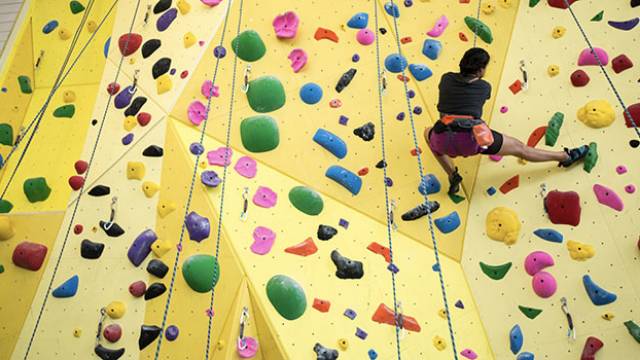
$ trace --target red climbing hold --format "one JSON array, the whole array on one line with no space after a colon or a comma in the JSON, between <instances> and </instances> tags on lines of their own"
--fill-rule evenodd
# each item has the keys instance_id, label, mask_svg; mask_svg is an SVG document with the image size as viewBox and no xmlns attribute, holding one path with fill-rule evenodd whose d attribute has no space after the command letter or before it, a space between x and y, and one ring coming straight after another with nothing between
<instances>
[{"instance_id":1,"label":"red climbing hold","mask_svg":"<svg viewBox=\"0 0 640 360\"><path fill-rule=\"evenodd\" d=\"M386 304L381 303L374 314L372 320L379 323L390 324L388 325L396 326L396 320L394 316L394 311L385 305ZM415 318L401 314L397 314L399 315L399 319L398 319L400 327L410 331L419 332L422 330Z\"/></svg>"},{"instance_id":2,"label":"red climbing hold","mask_svg":"<svg viewBox=\"0 0 640 360\"><path fill-rule=\"evenodd\" d=\"M143 39L141 35L134 33L130 33L128 34L124 34L119 38L118 43L119 49L123 56L127 56L133 54L141 45Z\"/></svg>"},{"instance_id":3,"label":"red climbing hold","mask_svg":"<svg viewBox=\"0 0 640 360\"><path fill-rule=\"evenodd\" d=\"M70 177L68 181L71 188L75 191L79 190L84 184L85 180L84 177L77 175L75 176Z\"/></svg>"},{"instance_id":4,"label":"red climbing hold","mask_svg":"<svg viewBox=\"0 0 640 360\"><path fill-rule=\"evenodd\" d=\"M331 30L320 27L315 31L314 37L316 40L327 39L332 41L338 43L339 39L336 33Z\"/></svg>"},{"instance_id":5,"label":"red climbing hold","mask_svg":"<svg viewBox=\"0 0 640 360\"><path fill-rule=\"evenodd\" d=\"M145 294L147 287L144 281L137 281L132 283L131 283L128 288L131 295L135 297L140 297Z\"/></svg>"},{"instance_id":6,"label":"red climbing hold","mask_svg":"<svg viewBox=\"0 0 640 360\"><path fill-rule=\"evenodd\" d=\"M119 92L120 88L120 85L116 83L110 83L107 87L107 91L111 96L115 95Z\"/></svg>"},{"instance_id":7,"label":"red climbing hold","mask_svg":"<svg viewBox=\"0 0 640 360\"><path fill-rule=\"evenodd\" d=\"M585 86L589 83L590 79L587 73L582 70L575 70L571 75L571 83L572 83L574 87L581 87Z\"/></svg>"},{"instance_id":8,"label":"red climbing hold","mask_svg":"<svg viewBox=\"0 0 640 360\"><path fill-rule=\"evenodd\" d=\"M420 147L416 148L415 148L411 150L411 155L413 156L417 156L417 155L422 153L422 151Z\"/></svg>"},{"instance_id":9,"label":"red climbing hold","mask_svg":"<svg viewBox=\"0 0 640 360\"><path fill-rule=\"evenodd\" d=\"M387 263L391 263L390 249L376 242L372 242L367 248L369 250L377 254L382 255Z\"/></svg>"},{"instance_id":10,"label":"red climbing hold","mask_svg":"<svg viewBox=\"0 0 640 360\"><path fill-rule=\"evenodd\" d=\"M547 127L548 126L541 126L534 130L530 135L527 142L527 146L531 147L535 147L539 142L545 135Z\"/></svg>"},{"instance_id":11,"label":"red climbing hold","mask_svg":"<svg viewBox=\"0 0 640 360\"><path fill-rule=\"evenodd\" d=\"M522 90L522 83L519 79L517 80L509 86L509 88L514 95L518 93Z\"/></svg>"},{"instance_id":12,"label":"red climbing hold","mask_svg":"<svg viewBox=\"0 0 640 360\"><path fill-rule=\"evenodd\" d=\"M470 3L470 0L459 0L459 3L463 4L467 4Z\"/></svg>"},{"instance_id":13,"label":"red climbing hold","mask_svg":"<svg viewBox=\"0 0 640 360\"><path fill-rule=\"evenodd\" d=\"M144 112L140 112L137 116L137 121L139 124L139 125L143 127L147 125L151 120L151 115L148 113Z\"/></svg>"},{"instance_id":14,"label":"red climbing hold","mask_svg":"<svg viewBox=\"0 0 640 360\"><path fill-rule=\"evenodd\" d=\"M557 8L566 9L567 9L567 7L565 1L566 0L548 0L548 2L549 6ZM568 0L569 4L570 5L577 1L578 0Z\"/></svg>"},{"instance_id":15,"label":"red climbing hold","mask_svg":"<svg viewBox=\"0 0 640 360\"><path fill-rule=\"evenodd\" d=\"M285 249L285 252L302 256L306 256L311 255L317 252L318 248L313 241L313 239L309 237L301 243L294 245Z\"/></svg>"},{"instance_id":16,"label":"red climbing hold","mask_svg":"<svg viewBox=\"0 0 640 360\"><path fill-rule=\"evenodd\" d=\"M185 79L188 75L190 73L186 70L185 70L181 72L180 77L181 79Z\"/></svg>"},{"instance_id":17,"label":"red climbing hold","mask_svg":"<svg viewBox=\"0 0 640 360\"><path fill-rule=\"evenodd\" d=\"M358 172L359 177L360 176L364 176L368 174L369 172L369 171L368 167L363 167L365 168L361 168Z\"/></svg>"},{"instance_id":18,"label":"red climbing hold","mask_svg":"<svg viewBox=\"0 0 640 360\"><path fill-rule=\"evenodd\" d=\"M499 190L504 194L506 194L519 186L519 175L515 175L500 186Z\"/></svg>"},{"instance_id":19,"label":"red climbing hold","mask_svg":"<svg viewBox=\"0 0 640 360\"><path fill-rule=\"evenodd\" d=\"M112 343L116 342L121 338L122 334L122 328L117 324L109 324L104 328L103 333L104 338L108 341Z\"/></svg>"},{"instance_id":20,"label":"red climbing hold","mask_svg":"<svg viewBox=\"0 0 640 360\"><path fill-rule=\"evenodd\" d=\"M462 32L459 32L459 39L464 42L467 42L468 40L467 36Z\"/></svg>"},{"instance_id":21,"label":"red climbing hold","mask_svg":"<svg viewBox=\"0 0 640 360\"><path fill-rule=\"evenodd\" d=\"M325 313L329 311L331 304L329 301L316 298L314 298L313 304L313 308L314 308L319 311Z\"/></svg>"},{"instance_id":22,"label":"red climbing hold","mask_svg":"<svg viewBox=\"0 0 640 360\"><path fill-rule=\"evenodd\" d=\"M403 44L411 43L412 42L412 38L410 37L404 37L400 39L400 42Z\"/></svg>"},{"instance_id":23,"label":"red climbing hold","mask_svg":"<svg viewBox=\"0 0 640 360\"><path fill-rule=\"evenodd\" d=\"M636 103L628 107L627 109L633 119L634 122L636 127L640 127L640 103ZM624 115L626 126L630 128L634 127L634 126L627 112L624 112Z\"/></svg>"},{"instance_id":24,"label":"red climbing hold","mask_svg":"<svg viewBox=\"0 0 640 360\"><path fill-rule=\"evenodd\" d=\"M409 77L401 75L400 73L399 75L397 75L398 80L405 82L409 82L410 81Z\"/></svg>"},{"instance_id":25,"label":"red climbing hold","mask_svg":"<svg viewBox=\"0 0 640 360\"><path fill-rule=\"evenodd\" d=\"M83 231L83 226L80 224L76 224L74 227L74 234L78 235L82 233Z\"/></svg>"},{"instance_id":26,"label":"red climbing hold","mask_svg":"<svg viewBox=\"0 0 640 360\"><path fill-rule=\"evenodd\" d=\"M15 247L12 257L12 260L15 265L29 270L35 271L39 270L43 263L47 252L47 247L40 244L28 242L22 242Z\"/></svg>"},{"instance_id":27,"label":"red climbing hold","mask_svg":"<svg viewBox=\"0 0 640 360\"><path fill-rule=\"evenodd\" d=\"M578 193L572 191L564 192L555 190L548 193L544 200L544 206L552 223L557 224L563 224L577 226L580 222L581 207L580 206L580 199Z\"/></svg>"},{"instance_id":28,"label":"red climbing hold","mask_svg":"<svg viewBox=\"0 0 640 360\"><path fill-rule=\"evenodd\" d=\"M613 59L612 62L612 67L615 73L620 73L624 71L633 67L633 63L632 62L626 55L622 54Z\"/></svg>"},{"instance_id":29,"label":"red climbing hold","mask_svg":"<svg viewBox=\"0 0 640 360\"><path fill-rule=\"evenodd\" d=\"M88 163L87 162L82 160L79 160L75 162L74 167L78 175L79 174L80 175L85 173L88 167Z\"/></svg>"},{"instance_id":30,"label":"red climbing hold","mask_svg":"<svg viewBox=\"0 0 640 360\"><path fill-rule=\"evenodd\" d=\"M604 345L602 341L595 337L591 336L587 338L585 343L581 357L581 360L595 360L595 355Z\"/></svg>"}]
</instances>

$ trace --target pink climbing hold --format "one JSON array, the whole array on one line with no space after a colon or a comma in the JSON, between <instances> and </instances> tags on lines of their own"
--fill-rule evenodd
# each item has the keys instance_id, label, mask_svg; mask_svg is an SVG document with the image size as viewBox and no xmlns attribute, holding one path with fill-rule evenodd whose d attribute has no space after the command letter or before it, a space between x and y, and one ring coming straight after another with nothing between
<instances>
[{"instance_id":1,"label":"pink climbing hold","mask_svg":"<svg viewBox=\"0 0 640 360\"><path fill-rule=\"evenodd\" d=\"M498 162L504 157L500 155L491 155L489 156L490 160L491 160L495 162Z\"/></svg>"},{"instance_id":2,"label":"pink climbing hold","mask_svg":"<svg viewBox=\"0 0 640 360\"><path fill-rule=\"evenodd\" d=\"M294 72L294 73L298 73L306 64L308 59L308 57L306 53L303 49L297 48L295 49L294 49L289 53L288 58L291 62L291 66Z\"/></svg>"},{"instance_id":3,"label":"pink climbing hold","mask_svg":"<svg viewBox=\"0 0 640 360\"><path fill-rule=\"evenodd\" d=\"M467 348L461 351L460 354L464 357L471 360L474 360L478 358L478 355L472 350Z\"/></svg>"},{"instance_id":4,"label":"pink climbing hold","mask_svg":"<svg viewBox=\"0 0 640 360\"><path fill-rule=\"evenodd\" d=\"M540 271L533 276L532 282L532 286L535 293L539 296L543 298L548 298L554 295L557 289L557 283L554 277L549 273L544 271Z\"/></svg>"},{"instance_id":5,"label":"pink climbing hold","mask_svg":"<svg viewBox=\"0 0 640 360\"><path fill-rule=\"evenodd\" d=\"M116 342L121 338L122 334L122 328L117 324L109 324L104 328L103 333L104 338L108 341L112 343Z\"/></svg>"},{"instance_id":6,"label":"pink climbing hold","mask_svg":"<svg viewBox=\"0 0 640 360\"><path fill-rule=\"evenodd\" d=\"M201 88L201 93L206 99L210 99L212 95L214 97L219 97L219 88L217 85L213 85L213 84L211 80L206 80L202 83Z\"/></svg>"},{"instance_id":7,"label":"pink climbing hold","mask_svg":"<svg viewBox=\"0 0 640 360\"><path fill-rule=\"evenodd\" d=\"M128 289L130 294L136 298L140 297L144 295L147 288L147 287L144 281L137 281L130 284Z\"/></svg>"},{"instance_id":8,"label":"pink climbing hold","mask_svg":"<svg viewBox=\"0 0 640 360\"><path fill-rule=\"evenodd\" d=\"M626 173L627 171L627 170L626 166L622 165L620 165L616 167L616 170L617 174L621 175Z\"/></svg>"},{"instance_id":9,"label":"pink climbing hold","mask_svg":"<svg viewBox=\"0 0 640 360\"><path fill-rule=\"evenodd\" d=\"M296 13L292 11L288 11L283 14L275 17L272 24L274 28L277 37L281 39L287 39L294 38L297 32L299 23L299 19Z\"/></svg>"},{"instance_id":10,"label":"pink climbing hold","mask_svg":"<svg viewBox=\"0 0 640 360\"><path fill-rule=\"evenodd\" d=\"M449 23L448 18L444 15L442 15L436 22L432 29L426 33L430 36L433 37L439 37L444 31L447 27Z\"/></svg>"},{"instance_id":11,"label":"pink climbing hold","mask_svg":"<svg viewBox=\"0 0 640 360\"><path fill-rule=\"evenodd\" d=\"M615 73L617 74L622 72L633 67L633 63L632 62L626 55L622 54L612 59L612 67Z\"/></svg>"},{"instance_id":12,"label":"pink climbing hold","mask_svg":"<svg viewBox=\"0 0 640 360\"><path fill-rule=\"evenodd\" d=\"M510 109L506 106L501 106L500 109L500 113L502 113L503 114L508 112L509 110Z\"/></svg>"},{"instance_id":13,"label":"pink climbing hold","mask_svg":"<svg viewBox=\"0 0 640 360\"><path fill-rule=\"evenodd\" d=\"M223 166L227 166L231 164L232 153L232 149L223 147L208 152L207 155L208 162L210 165Z\"/></svg>"},{"instance_id":14,"label":"pink climbing hold","mask_svg":"<svg viewBox=\"0 0 640 360\"><path fill-rule=\"evenodd\" d=\"M534 251L527 256L524 263L525 271L531 276L533 276L542 270L546 268L554 265L554 261L551 255L543 251Z\"/></svg>"},{"instance_id":15,"label":"pink climbing hold","mask_svg":"<svg viewBox=\"0 0 640 360\"><path fill-rule=\"evenodd\" d=\"M592 52L590 48L587 48L583 50L579 56L578 63L579 66L599 66L598 61ZM603 48L594 47L595 53L603 66L608 64L609 58L607 53Z\"/></svg>"},{"instance_id":16,"label":"pink climbing hold","mask_svg":"<svg viewBox=\"0 0 640 360\"><path fill-rule=\"evenodd\" d=\"M222 2L222 0L201 0L202 3L208 6L212 7L216 6Z\"/></svg>"},{"instance_id":17,"label":"pink climbing hold","mask_svg":"<svg viewBox=\"0 0 640 360\"><path fill-rule=\"evenodd\" d=\"M276 234L270 229L262 226L259 226L254 229L253 236L254 241L250 247L252 252L259 255L264 255L270 252L276 238Z\"/></svg>"},{"instance_id":18,"label":"pink climbing hold","mask_svg":"<svg viewBox=\"0 0 640 360\"><path fill-rule=\"evenodd\" d=\"M246 178L250 179L256 176L257 170L257 162L253 158L246 156L242 156L244 157L239 158L234 168L240 175Z\"/></svg>"},{"instance_id":19,"label":"pink climbing hold","mask_svg":"<svg viewBox=\"0 0 640 360\"><path fill-rule=\"evenodd\" d=\"M270 208L276 205L277 201L277 193L276 193L268 187L260 186L257 190L253 198L253 203L260 207L266 208Z\"/></svg>"},{"instance_id":20,"label":"pink climbing hold","mask_svg":"<svg viewBox=\"0 0 640 360\"><path fill-rule=\"evenodd\" d=\"M599 203L600 203L618 211L622 211L624 208L624 206L621 198L611 189L599 184L595 184L593 187L593 190Z\"/></svg>"},{"instance_id":21,"label":"pink climbing hold","mask_svg":"<svg viewBox=\"0 0 640 360\"><path fill-rule=\"evenodd\" d=\"M188 117L192 124L199 126L204 120L206 116L206 108L204 104L197 100L191 103L188 108Z\"/></svg>"},{"instance_id":22,"label":"pink climbing hold","mask_svg":"<svg viewBox=\"0 0 640 360\"><path fill-rule=\"evenodd\" d=\"M631 184L627 185L626 184L625 188L624 188L627 193L631 194L635 193L636 189L635 185Z\"/></svg>"},{"instance_id":23,"label":"pink climbing hold","mask_svg":"<svg viewBox=\"0 0 640 360\"><path fill-rule=\"evenodd\" d=\"M242 339L238 339L237 350L239 358L253 358L257 354L258 348L258 341L252 337L246 336Z\"/></svg>"},{"instance_id":24,"label":"pink climbing hold","mask_svg":"<svg viewBox=\"0 0 640 360\"><path fill-rule=\"evenodd\" d=\"M357 32L356 36L356 40L362 45L369 45L373 43L375 39L375 35L371 30L364 28L366 29L361 29Z\"/></svg>"}]
</instances>

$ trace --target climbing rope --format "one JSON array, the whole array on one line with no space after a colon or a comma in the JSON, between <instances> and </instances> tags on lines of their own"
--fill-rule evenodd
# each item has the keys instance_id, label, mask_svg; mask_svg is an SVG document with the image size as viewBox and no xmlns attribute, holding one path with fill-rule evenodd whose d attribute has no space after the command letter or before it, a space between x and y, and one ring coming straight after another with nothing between
<instances>
[{"instance_id":1,"label":"climbing rope","mask_svg":"<svg viewBox=\"0 0 640 360\"><path fill-rule=\"evenodd\" d=\"M432 214L427 212L428 222L434 253L439 280L442 294L448 327L452 344L452 348L455 360L458 360L458 357L453 326L451 319L447 297L443 272L441 265L437 241L434 229ZM404 94L406 101L412 133L412 138L415 149L419 148L410 97L407 82L403 79ZM394 25L396 45L398 53L402 57L402 52L398 24L397 18L392 16ZM416 156L420 180L422 181L424 174L421 156L419 154ZM404 67L401 72L403 78L406 79L406 72ZM394 0L389 1L395 9L396 5ZM425 191L424 200L428 202L428 196Z\"/></svg>"},{"instance_id":2,"label":"climbing rope","mask_svg":"<svg viewBox=\"0 0 640 360\"><path fill-rule=\"evenodd\" d=\"M25 354L24 359L27 359L31 348L43 314L63 255L79 206L85 185L83 184L80 189L80 195L75 205L70 219L68 225L63 242L54 267L51 278L44 296L43 302L39 310L35 325L29 340ZM100 123L94 144L93 145L89 159L85 177L88 178L90 173L104 125L105 121L113 95L110 92ZM134 26L141 0L137 0L129 30L130 34ZM124 55L122 55L119 62L113 83L117 83L122 67L124 60ZM130 36L127 36L124 47L128 48Z\"/></svg>"},{"instance_id":3,"label":"climbing rope","mask_svg":"<svg viewBox=\"0 0 640 360\"><path fill-rule=\"evenodd\" d=\"M479 22L480 16L480 15L482 0L478 0L478 3L476 13L476 20L478 20ZM474 30L474 36L473 47L476 47L477 45L478 33L477 28L477 24L476 27Z\"/></svg>"},{"instance_id":4,"label":"climbing rope","mask_svg":"<svg viewBox=\"0 0 640 360\"><path fill-rule=\"evenodd\" d=\"M384 121L383 102L383 86L385 86L380 75L382 71L380 64L380 55L379 36L375 36L376 58L376 65L378 96L378 105L380 124L382 162L387 165L386 158ZM390 266L394 266L393 247L391 225L393 220L391 216L389 196L387 182L387 166L383 166L383 181L385 204L387 219L386 223L387 227L387 234L389 249L389 254ZM394 271L390 271L393 297L395 327L396 343L397 359L401 360L400 339L400 328L398 318L398 306L396 286L396 275ZM379 28L378 19L378 1L372 0L374 11L375 30Z\"/></svg>"},{"instance_id":5,"label":"climbing rope","mask_svg":"<svg viewBox=\"0 0 640 360\"><path fill-rule=\"evenodd\" d=\"M196 155L189 191L186 203L179 241L177 246L178 250L175 255L171 279L162 319L161 330L165 328L173 290L186 227L186 221L189 211L195 186L199 161L201 153ZM237 51L234 52L233 75L231 88L231 92L229 116L227 127L226 149L229 149L230 137L230 129L233 106L236 74L237 56ZM225 151L224 164L224 175L222 181L222 189L221 206L219 210L220 216L218 226L218 237L216 245L216 261L219 253L220 228L222 220L224 193L226 181L227 169L228 151ZM213 96L209 94L205 115L198 143L202 146L209 118L210 109ZM232 2L229 1L226 10L219 46L223 46ZM216 56L215 66L212 78L212 84L216 84L220 60L221 57ZM154 359L159 359L163 336L159 336L156 348ZM206 358L208 359L209 347L209 342L211 331L211 320L214 314L210 314L207 342ZM236 32L236 36L239 34L242 12L243 1L240 0L240 16ZM213 301L213 289L212 291L212 303ZM238 41L236 44L236 50L238 45Z\"/></svg>"},{"instance_id":6,"label":"climbing rope","mask_svg":"<svg viewBox=\"0 0 640 360\"><path fill-rule=\"evenodd\" d=\"M619 92L615 86L606 69L594 48L589 38L577 17L573 11L570 4L568 0L564 0L565 5L569 11L572 17L590 50L597 62L609 85L616 97L619 103L622 107L624 112L628 117L632 126L640 139L640 129L638 128L638 124L626 106Z\"/></svg>"}]
</instances>

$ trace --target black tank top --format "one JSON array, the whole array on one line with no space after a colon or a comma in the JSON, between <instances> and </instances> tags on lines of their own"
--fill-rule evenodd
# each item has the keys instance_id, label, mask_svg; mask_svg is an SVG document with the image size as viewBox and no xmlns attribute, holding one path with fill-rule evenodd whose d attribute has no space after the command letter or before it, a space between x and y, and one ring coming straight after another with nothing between
<instances>
[{"instance_id":1,"label":"black tank top","mask_svg":"<svg viewBox=\"0 0 640 360\"><path fill-rule=\"evenodd\" d=\"M480 79L469 83L470 78L462 76L461 74L449 72L442 76L439 86L439 101L437 107L438 111L442 114L463 115L473 116L478 119L482 119L483 107L485 103L491 96L491 86L487 81Z\"/></svg>"}]
</instances>

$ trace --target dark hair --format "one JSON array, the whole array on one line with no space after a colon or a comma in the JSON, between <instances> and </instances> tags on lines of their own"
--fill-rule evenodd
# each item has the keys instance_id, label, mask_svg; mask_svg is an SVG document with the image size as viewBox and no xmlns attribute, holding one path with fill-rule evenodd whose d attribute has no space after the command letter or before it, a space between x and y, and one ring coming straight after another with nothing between
<instances>
[{"instance_id":1,"label":"dark hair","mask_svg":"<svg viewBox=\"0 0 640 360\"><path fill-rule=\"evenodd\" d=\"M487 51L481 48L474 47L466 51L461 60L459 65L460 67L460 73L464 75L476 75L479 71L487 66L490 60L490 56Z\"/></svg>"}]
</instances>

